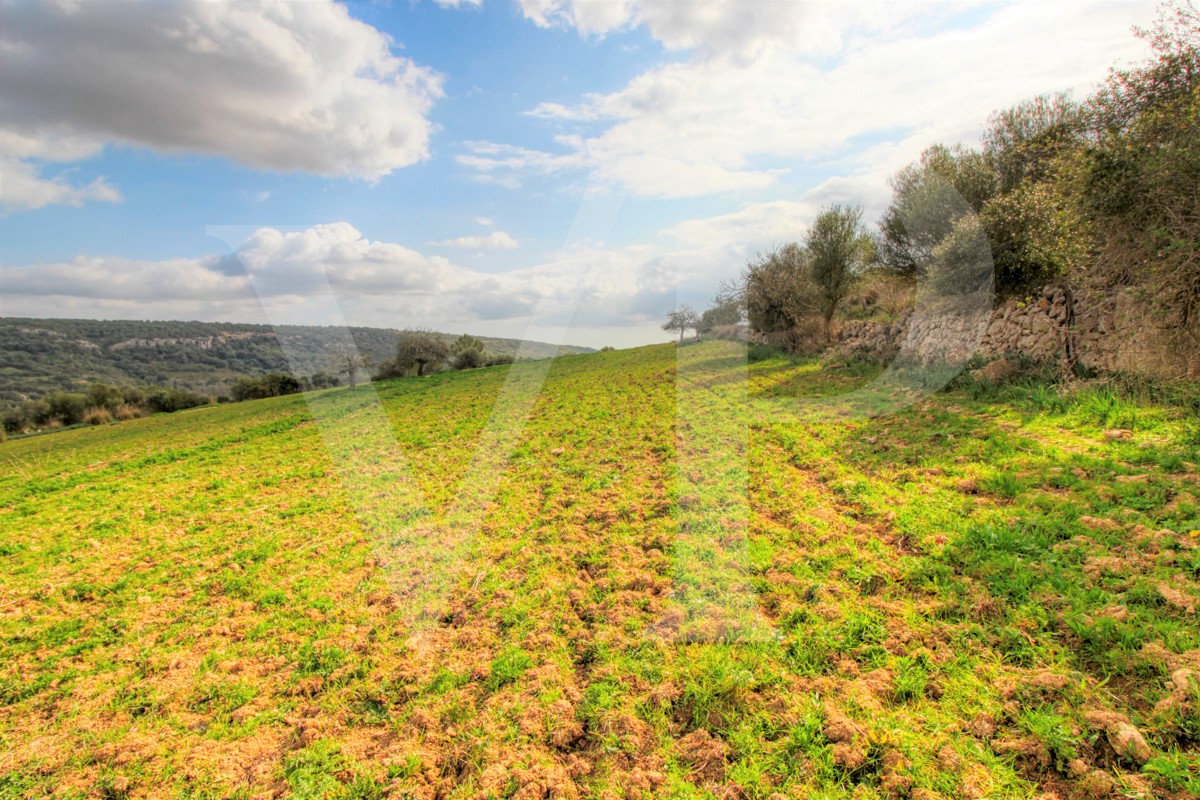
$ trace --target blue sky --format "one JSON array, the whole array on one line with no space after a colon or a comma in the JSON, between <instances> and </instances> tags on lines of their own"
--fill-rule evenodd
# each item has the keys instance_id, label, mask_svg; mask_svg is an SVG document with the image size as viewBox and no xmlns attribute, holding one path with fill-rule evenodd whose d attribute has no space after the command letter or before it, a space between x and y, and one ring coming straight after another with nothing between
<instances>
[{"instance_id":1,"label":"blue sky","mask_svg":"<svg viewBox=\"0 0 1200 800\"><path fill-rule=\"evenodd\" d=\"M815 211L827 202L860 202L873 218L888 202L887 177L936 141L975 143L989 112L1044 91L1088 92L1112 65L1139 59L1145 49L1129 30L1153 19L1151 2L752 2L748 0L418 0L399 2L257 2L0 0L0 314L408 326L620 346L666 339L657 324L677 298L701 305L747 256L772 244L800 238Z\"/></svg>"}]
</instances>

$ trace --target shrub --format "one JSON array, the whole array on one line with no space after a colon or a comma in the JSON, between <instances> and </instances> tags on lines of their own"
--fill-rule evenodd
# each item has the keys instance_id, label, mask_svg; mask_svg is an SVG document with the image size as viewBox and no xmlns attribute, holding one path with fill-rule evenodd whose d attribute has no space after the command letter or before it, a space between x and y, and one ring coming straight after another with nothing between
<instances>
[{"instance_id":1,"label":"shrub","mask_svg":"<svg viewBox=\"0 0 1200 800\"><path fill-rule=\"evenodd\" d=\"M231 388L231 394L234 400L241 401L288 395L300 392L303 388L299 380L289 375L278 373L270 373L257 378L246 377L237 379Z\"/></svg>"},{"instance_id":2,"label":"shrub","mask_svg":"<svg viewBox=\"0 0 1200 800\"><path fill-rule=\"evenodd\" d=\"M799 245L792 243L777 248L748 262L742 276L742 295L751 329L763 334L784 334L795 329L801 320L816 313L819 307L818 291L809 274L806 254Z\"/></svg>"},{"instance_id":3,"label":"shrub","mask_svg":"<svg viewBox=\"0 0 1200 800\"><path fill-rule=\"evenodd\" d=\"M482 351L477 349L469 349L458 352L453 358L451 363L454 370L462 370L478 368L484 365L486 359Z\"/></svg>"},{"instance_id":4,"label":"shrub","mask_svg":"<svg viewBox=\"0 0 1200 800\"><path fill-rule=\"evenodd\" d=\"M1200 176L1200 67L1200 12L1192 4L1183 2L1164 7L1154 28L1138 33L1152 47L1152 58L1133 69L1112 72L1104 88L1088 102L1086 111L1095 143L1088 149L1082 195L1084 209L1096 218L1099 246L1094 266L1115 279L1135 277L1158 288L1187 324L1200 306L1200 222L1196 189Z\"/></svg>"},{"instance_id":5,"label":"shrub","mask_svg":"<svg viewBox=\"0 0 1200 800\"><path fill-rule=\"evenodd\" d=\"M1082 267L1086 260L1091 240L1087 234L1088 226L1081 214L1074 213L1076 208L1067 191L1056 182L1046 181L1025 184L989 202L980 216L992 249L997 295L1008 296L1024 292Z\"/></svg>"},{"instance_id":6,"label":"shrub","mask_svg":"<svg viewBox=\"0 0 1200 800\"><path fill-rule=\"evenodd\" d=\"M188 391L157 387L147 392L146 405L152 412L161 413L170 413L209 404L211 400L209 397Z\"/></svg>"},{"instance_id":7,"label":"shrub","mask_svg":"<svg viewBox=\"0 0 1200 800\"><path fill-rule=\"evenodd\" d=\"M994 287L993 263L990 246L978 218L974 216L963 216L940 243L934 247L927 282L924 288L940 298L953 299L973 296L980 292L991 293Z\"/></svg>"},{"instance_id":8,"label":"shrub","mask_svg":"<svg viewBox=\"0 0 1200 800\"><path fill-rule=\"evenodd\" d=\"M116 419L120 421L125 421L146 416L147 411L139 406L128 403L122 403L116 407L113 413Z\"/></svg>"},{"instance_id":9,"label":"shrub","mask_svg":"<svg viewBox=\"0 0 1200 800\"><path fill-rule=\"evenodd\" d=\"M86 393L88 405L93 409L105 409L112 410L125 401L123 392L116 387L101 383L94 383L89 385Z\"/></svg>"},{"instance_id":10,"label":"shrub","mask_svg":"<svg viewBox=\"0 0 1200 800\"><path fill-rule=\"evenodd\" d=\"M128 386L123 386L121 392L124 404L135 406L143 406L146 401L146 391L144 387Z\"/></svg>"},{"instance_id":11,"label":"shrub","mask_svg":"<svg viewBox=\"0 0 1200 800\"><path fill-rule=\"evenodd\" d=\"M304 382L307 388L317 390L335 387L339 385L339 379L335 376L323 371L319 371L306 378Z\"/></svg>"},{"instance_id":12,"label":"shrub","mask_svg":"<svg viewBox=\"0 0 1200 800\"><path fill-rule=\"evenodd\" d=\"M735 341L747 341L749 337L749 328L744 324L739 324L715 326L708 331L707 335L713 338Z\"/></svg>"},{"instance_id":13,"label":"shrub","mask_svg":"<svg viewBox=\"0 0 1200 800\"><path fill-rule=\"evenodd\" d=\"M7 432L15 433L19 433L28 429L31 423L30 414L28 409L29 403L27 402L19 405L5 409L3 413L1 428Z\"/></svg>"},{"instance_id":14,"label":"shrub","mask_svg":"<svg viewBox=\"0 0 1200 800\"><path fill-rule=\"evenodd\" d=\"M84 394L57 392L50 395L45 399L48 405L48 413L51 418L57 418L62 425L73 425L81 422L87 409L87 398Z\"/></svg>"},{"instance_id":15,"label":"shrub","mask_svg":"<svg viewBox=\"0 0 1200 800\"><path fill-rule=\"evenodd\" d=\"M110 424L114 422L113 414L103 407L94 407L87 410L81 420L88 425L97 426Z\"/></svg>"},{"instance_id":16,"label":"shrub","mask_svg":"<svg viewBox=\"0 0 1200 800\"><path fill-rule=\"evenodd\" d=\"M916 285L914 281L880 271L873 271L866 274L855 291L847 297L841 313L843 317L854 319L878 319L884 321L892 321L914 306L916 294Z\"/></svg>"},{"instance_id":17,"label":"shrub","mask_svg":"<svg viewBox=\"0 0 1200 800\"><path fill-rule=\"evenodd\" d=\"M739 298L731 291L725 291L713 300L713 304L701 314L697 329L700 334L710 335L718 328L722 328L739 325L743 317Z\"/></svg>"}]
</instances>

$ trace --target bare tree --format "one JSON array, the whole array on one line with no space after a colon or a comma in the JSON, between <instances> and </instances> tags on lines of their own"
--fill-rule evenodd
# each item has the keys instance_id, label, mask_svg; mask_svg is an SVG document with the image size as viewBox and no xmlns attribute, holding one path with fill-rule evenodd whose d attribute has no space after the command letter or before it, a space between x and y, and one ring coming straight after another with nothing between
<instances>
[{"instance_id":1,"label":"bare tree","mask_svg":"<svg viewBox=\"0 0 1200 800\"><path fill-rule=\"evenodd\" d=\"M667 322L663 324L662 329L666 331L679 331L681 343L687 330L696 328L699 323L699 316L688 305L683 305L668 312Z\"/></svg>"},{"instance_id":2,"label":"bare tree","mask_svg":"<svg viewBox=\"0 0 1200 800\"><path fill-rule=\"evenodd\" d=\"M352 345L340 345L332 353L332 363L335 374L346 375L351 390L356 387L359 373L367 370L370 366L370 362L367 356L358 352Z\"/></svg>"}]
</instances>

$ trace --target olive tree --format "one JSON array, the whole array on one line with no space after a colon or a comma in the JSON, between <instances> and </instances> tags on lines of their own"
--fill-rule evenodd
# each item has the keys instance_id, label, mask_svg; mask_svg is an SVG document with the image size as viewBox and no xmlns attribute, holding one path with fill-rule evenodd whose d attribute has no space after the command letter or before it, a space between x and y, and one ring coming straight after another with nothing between
<instances>
[{"instance_id":1,"label":"olive tree","mask_svg":"<svg viewBox=\"0 0 1200 800\"><path fill-rule=\"evenodd\" d=\"M816 290L818 307L822 318L826 341L830 338L832 320L838 306L849 292L860 275L875 258L874 242L863 226L861 207L834 205L820 211L806 235L804 247L807 255L808 270Z\"/></svg>"},{"instance_id":2,"label":"olive tree","mask_svg":"<svg viewBox=\"0 0 1200 800\"><path fill-rule=\"evenodd\" d=\"M887 271L909 278L922 277L936 247L953 229L959 218L965 214L978 213L998 189L994 170L986 154L957 145L951 147L939 144L926 149L916 162L908 165L890 179L894 198L880 221L879 256Z\"/></svg>"},{"instance_id":3,"label":"olive tree","mask_svg":"<svg viewBox=\"0 0 1200 800\"><path fill-rule=\"evenodd\" d=\"M433 369L443 364L450 357L450 348L442 336L431 331L416 329L407 329L401 332L397 345L397 353L395 358L381 366L380 377L396 377L414 374L421 376L427 375Z\"/></svg>"}]
</instances>

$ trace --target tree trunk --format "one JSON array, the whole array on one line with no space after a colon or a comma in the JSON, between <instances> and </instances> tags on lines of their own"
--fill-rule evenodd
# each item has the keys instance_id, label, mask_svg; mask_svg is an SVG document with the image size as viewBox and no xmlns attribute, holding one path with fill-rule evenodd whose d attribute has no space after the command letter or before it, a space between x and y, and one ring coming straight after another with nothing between
<instances>
[{"instance_id":1,"label":"tree trunk","mask_svg":"<svg viewBox=\"0 0 1200 800\"><path fill-rule=\"evenodd\" d=\"M1073 291L1069 283L1064 283L1062 287L1064 295L1065 317L1063 327L1063 361L1062 370L1065 377L1069 380L1074 378L1078 362L1078 346L1075 329L1075 304Z\"/></svg>"}]
</instances>

